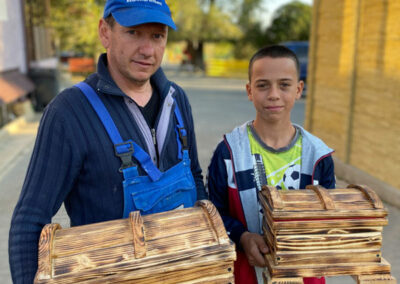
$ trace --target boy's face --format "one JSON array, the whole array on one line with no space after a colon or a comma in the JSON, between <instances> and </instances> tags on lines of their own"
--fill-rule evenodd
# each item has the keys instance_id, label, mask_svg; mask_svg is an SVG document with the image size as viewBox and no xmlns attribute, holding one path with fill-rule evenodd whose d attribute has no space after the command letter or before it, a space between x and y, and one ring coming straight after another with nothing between
<instances>
[{"instance_id":1,"label":"boy's face","mask_svg":"<svg viewBox=\"0 0 400 284\"><path fill-rule=\"evenodd\" d=\"M303 81L298 81L298 77L295 62L289 58L278 58L264 57L253 62L251 80L246 86L248 99L253 102L257 113L256 120L260 120L271 123L290 123L290 114L296 100L300 98L304 84Z\"/></svg>"}]
</instances>

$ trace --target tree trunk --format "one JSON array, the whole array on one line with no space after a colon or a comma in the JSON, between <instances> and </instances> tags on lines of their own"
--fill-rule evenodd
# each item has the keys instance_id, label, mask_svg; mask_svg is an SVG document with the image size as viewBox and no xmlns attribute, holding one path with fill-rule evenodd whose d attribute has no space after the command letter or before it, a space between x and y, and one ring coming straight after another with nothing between
<instances>
[{"instance_id":1,"label":"tree trunk","mask_svg":"<svg viewBox=\"0 0 400 284\"><path fill-rule=\"evenodd\" d=\"M196 43L190 40L188 40L186 49L188 53L189 55L190 53L190 62L193 66L195 70L198 70L205 71L204 52L204 43L203 41L197 42Z\"/></svg>"}]
</instances>

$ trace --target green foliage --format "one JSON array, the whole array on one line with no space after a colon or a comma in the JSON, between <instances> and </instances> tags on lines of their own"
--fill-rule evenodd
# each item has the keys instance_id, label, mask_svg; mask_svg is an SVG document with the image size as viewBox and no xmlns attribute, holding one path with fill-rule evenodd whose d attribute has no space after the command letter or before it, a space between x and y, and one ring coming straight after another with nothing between
<instances>
[{"instance_id":1,"label":"green foliage","mask_svg":"<svg viewBox=\"0 0 400 284\"><path fill-rule=\"evenodd\" d=\"M279 43L285 41L305 41L309 39L311 22L312 16L312 9L309 5L296 1L295 1L284 6L277 10L275 14L272 22L270 27L266 30L265 35L265 43L271 44L275 43Z\"/></svg>"},{"instance_id":2,"label":"green foliage","mask_svg":"<svg viewBox=\"0 0 400 284\"><path fill-rule=\"evenodd\" d=\"M178 31L170 33L169 40L175 41L184 40L196 42L228 40L234 40L241 37L242 33L238 26L233 23L231 15L223 11L214 1L196 0L169 0L168 2L175 22L178 28Z\"/></svg>"},{"instance_id":3,"label":"green foliage","mask_svg":"<svg viewBox=\"0 0 400 284\"><path fill-rule=\"evenodd\" d=\"M63 0L51 0L51 7L50 26L52 27L53 35L58 51L72 51L94 57L103 50L100 42L98 38L98 23L102 13L105 0L81 0L77 1Z\"/></svg>"}]
</instances>

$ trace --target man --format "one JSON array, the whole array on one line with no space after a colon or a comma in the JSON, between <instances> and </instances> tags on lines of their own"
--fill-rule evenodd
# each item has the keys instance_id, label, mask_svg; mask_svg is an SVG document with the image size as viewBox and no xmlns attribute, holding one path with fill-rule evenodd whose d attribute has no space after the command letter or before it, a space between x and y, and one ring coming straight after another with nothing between
<instances>
[{"instance_id":1,"label":"man","mask_svg":"<svg viewBox=\"0 0 400 284\"><path fill-rule=\"evenodd\" d=\"M186 96L180 87L167 80L160 66L166 45L169 27L176 29L168 7L164 0L145 1L107 0L104 15L99 24L99 37L107 52L99 57L97 73L90 75L84 82L65 90L54 99L44 112L39 129L35 146L20 197L13 215L9 239L9 262L14 283L32 283L37 269L38 243L41 230L45 224L49 223L63 203L70 218L71 226L75 226L127 217L130 211L139 210L145 214L192 206L196 199L206 198L200 166L198 160L191 108Z\"/></svg>"}]
</instances>

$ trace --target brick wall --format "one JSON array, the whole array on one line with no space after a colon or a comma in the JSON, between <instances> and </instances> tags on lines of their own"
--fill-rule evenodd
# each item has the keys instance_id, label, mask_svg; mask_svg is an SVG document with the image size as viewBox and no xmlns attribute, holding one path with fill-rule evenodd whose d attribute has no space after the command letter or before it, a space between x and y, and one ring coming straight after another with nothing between
<instances>
[{"instance_id":1,"label":"brick wall","mask_svg":"<svg viewBox=\"0 0 400 284\"><path fill-rule=\"evenodd\" d=\"M400 170L400 19L400 1L396 0L314 0L313 23L310 44L310 57L308 81L307 108L305 126L336 150L336 157L395 187L400 189L400 178L396 178Z\"/></svg>"}]
</instances>

